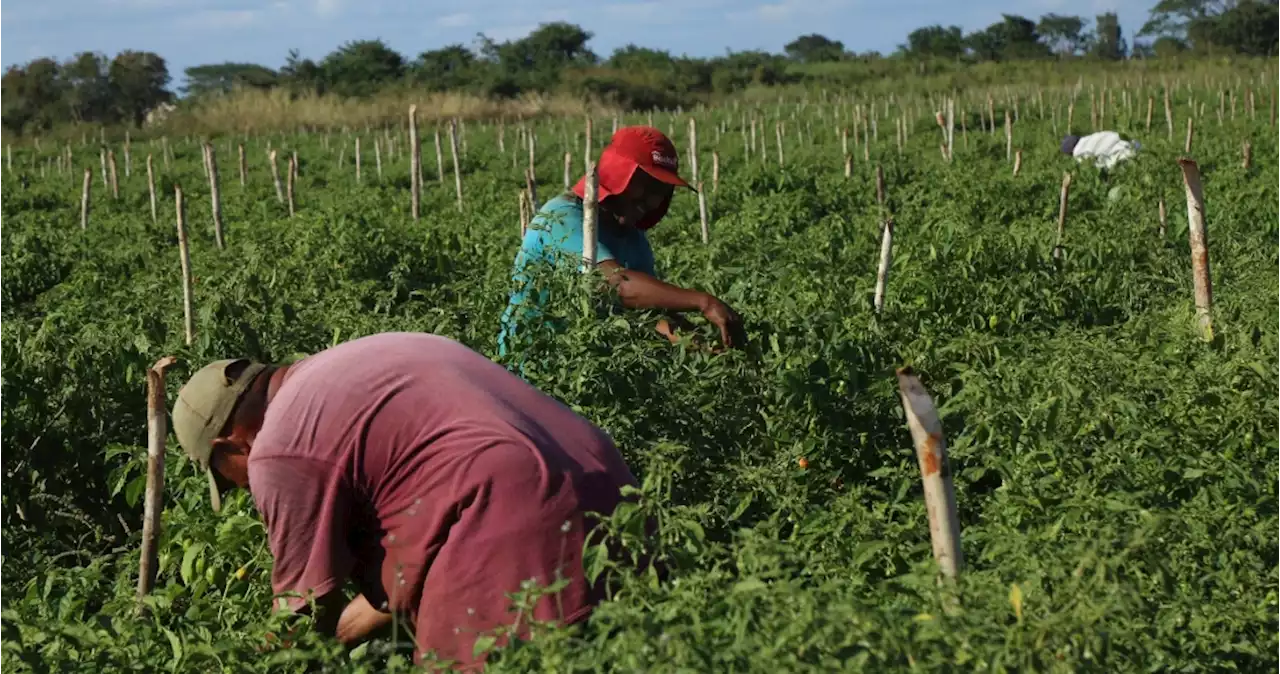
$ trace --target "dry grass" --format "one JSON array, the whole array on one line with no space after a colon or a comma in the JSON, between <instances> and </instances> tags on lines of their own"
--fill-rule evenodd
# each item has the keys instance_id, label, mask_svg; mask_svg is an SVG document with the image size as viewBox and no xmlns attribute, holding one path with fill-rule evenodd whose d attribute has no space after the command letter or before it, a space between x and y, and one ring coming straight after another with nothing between
<instances>
[{"instance_id":1,"label":"dry grass","mask_svg":"<svg viewBox=\"0 0 1280 674\"><path fill-rule=\"evenodd\" d=\"M416 103L420 120L425 122L456 117L464 119L527 119L541 117L608 115L617 111L612 107L565 96L528 95L512 100L493 100L460 93L422 93L405 90L389 92L367 99L346 99L330 96L292 96L284 90L245 90L190 106L183 106L161 124L164 131L205 135L223 132L295 131L300 128L320 129L365 126L400 125L406 122L409 105Z\"/></svg>"}]
</instances>

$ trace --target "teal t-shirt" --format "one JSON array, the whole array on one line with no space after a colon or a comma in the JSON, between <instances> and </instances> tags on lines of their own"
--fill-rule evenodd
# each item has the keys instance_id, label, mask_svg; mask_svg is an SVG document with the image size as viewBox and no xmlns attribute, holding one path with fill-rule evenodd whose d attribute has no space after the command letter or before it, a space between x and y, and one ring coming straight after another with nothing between
<instances>
[{"instance_id":1,"label":"teal t-shirt","mask_svg":"<svg viewBox=\"0 0 1280 674\"><path fill-rule=\"evenodd\" d=\"M547 301L547 290L531 293L535 273L553 268L576 268L581 264L583 248L583 201L572 193L567 192L550 200L541 208L528 227L514 264L513 280L515 285L502 318L502 330L499 336L499 355L505 355L520 323L539 320L539 307ZM653 252L646 235L642 230L615 226L602 211L597 244L597 261L614 260L624 268L656 276Z\"/></svg>"}]
</instances>

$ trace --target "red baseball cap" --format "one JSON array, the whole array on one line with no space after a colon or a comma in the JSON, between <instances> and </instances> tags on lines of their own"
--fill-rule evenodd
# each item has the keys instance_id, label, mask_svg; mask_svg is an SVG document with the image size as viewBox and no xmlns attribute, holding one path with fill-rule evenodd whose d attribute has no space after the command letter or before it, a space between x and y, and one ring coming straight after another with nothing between
<instances>
[{"instance_id":1,"label":"red baseball cap","mask_svg":"<svg viewBox=\"0 0 1280 674\"><path fill-rule=\"evenodd\" d=\"M631 126L618 129L611 138L610 144L603 149L598 165L599 188L597 197L604 199L624 192L638 168L658 181L678 187L693 188L678 175L679 159L673 143L668 137L656 128L645 126ZM636 226L641 229L648 229L654 225L665 215L670 203L669 199L641 223ZM581 198L585 192L585 176L573 187L573 192Z\"/></svg>"}]
</instances>

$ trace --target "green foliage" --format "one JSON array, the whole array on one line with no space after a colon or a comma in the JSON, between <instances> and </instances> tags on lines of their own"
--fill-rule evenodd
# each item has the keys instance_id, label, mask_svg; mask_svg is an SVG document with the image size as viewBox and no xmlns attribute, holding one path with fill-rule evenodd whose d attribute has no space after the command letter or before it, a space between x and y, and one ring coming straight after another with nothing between
<instances>
[{"instance_id":1,"label":"green foliage","mask_svg":"<svg viewBox=\"0 0 1280 674\"><path fill-rule=\"evenodd\" d=\"M613 595L584 627L540 630L536 640L497 650L491 671L1267 671L1277 667L1277 410L1277 165L1239 166L1239 139L1250 138L1257 158L1278 152L1266 113L1197 124L1195 157L1203 168L1219 339L1206 345L1195 337L1178 139L1143 133L1145 89L1132 90L1133 110L1109 106L1108 127L1143 140L1139 156L1107 174L1060 155L1050 110L1062 121L1067 101L1047 96L1042 114L1024 97L1013 133L1025 163L1015 178L1005 160L1004 136L969 127L950 164L939 159L934 121L916 118L901 156L883 122L866 163L858 146L850 179L831 122L838 103L770 104L755 113L785 122L786 166L743 154L743 105L700 112L702 166L719 150L722 180L710 197L711 245L699 243L696 197L681 191L652 239L665 278L721 296L749 319L749 349L717 356L668 344L653 333L654 314L616 311L590 276L554 275L548 313L562 325L520 352L528 380L609 431L643 483L637 499L602 522L586 552L588 572L608 580ZM268 616L271 560L249 494L232 494L220 516L209 511L204 480L170 441L157 587L142 618L134 610L145 441L144 371L162 355L180 356L167 381L169 400L194 367L235 353L279 361L373 332L410 329L447 335L493 357L519 235L516 194L527 154L497 152L496 128L469 122L461 159L466 208L457 212L450 182L425 184L422 220L409 218L407 152L384 153L381 179L365 156L363 183L355 182L346 138L309 135L246 139L249 157L298 150L297 217L276 201L267 163L253 160L243 189L222 169L227 251L214 247L198 144L170 138L176 161L160 173L161 223L151 223L144 175L121 176L121 200L109 199L96 181L89 229L79 230L79 173L37 175L31 147L14 147L14 170L3 173L3 401L3 656L13 671L408 672L405 636L344 652L300 624L296 649L256 651L287 619ZM904 363L916 367L940 408L954 475L967 566L953 594L936 585L919 474L892 373ZM195 279L196 341L184 345L171 184L185 188ZM883 166L896 228L887 302L880 316L871 307L883 212L874 198L875 162ZM558 183L577 121L540 121L539 188ZM1051 259L1062 172L1074 173L1063 261ZM1175 120L1219 94L1217 87L1174 96ZM1168 204L1168 233L1157 236L1157 200ZM679 130L685 118L658 113L655 124Z\"/></svg>"}]
</instances>

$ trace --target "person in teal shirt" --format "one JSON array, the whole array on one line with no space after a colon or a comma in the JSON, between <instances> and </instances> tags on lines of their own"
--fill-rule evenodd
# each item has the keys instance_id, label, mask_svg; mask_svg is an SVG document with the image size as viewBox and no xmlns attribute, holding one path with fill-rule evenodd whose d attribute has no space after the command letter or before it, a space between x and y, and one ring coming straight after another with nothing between
<instances>
[{"instance_id":1,"label":"person in teal shirt","mask_svg":"<svg viewBox=\"0 0 1280 674\"><path fill-rule=\"evenodd\" d=\"M671 319L660 321L656 329L674 343L678 338L672 324L686 329L691 326L678 315L683 312L697 311L718 328L725 347L743 347L745 340L741 317L727 304L706 292L683 288L660 280L655 268L653 251L645 233L666 215L675 187L690 187L678 174L678 156L671 141L655 128L639 126L619 128L601 155L598 167L599 220L596 263L627 308L665 310ZM528 228L515 261L513 278L515 285L502 318L502 330L499 336L499 354L504 357L516 341L521 327L543 319L539 308L547 301L547 291L533 289L537 271L563 265L580 266L583 253L583 212L585 177L570 191L555 197L542 206Z\"/></svg>"}]
</instances>

